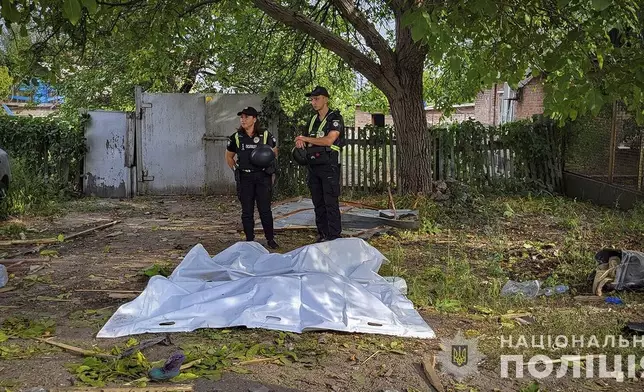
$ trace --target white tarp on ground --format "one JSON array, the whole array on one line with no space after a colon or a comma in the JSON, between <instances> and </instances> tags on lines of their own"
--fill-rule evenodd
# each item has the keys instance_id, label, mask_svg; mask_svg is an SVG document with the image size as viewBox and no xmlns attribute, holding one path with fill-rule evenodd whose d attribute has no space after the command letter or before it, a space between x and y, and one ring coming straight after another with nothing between
<instances>
[{"instance_id":1,"label":"white tarp on ground","mask_svg":"<svg viewBox=\"0 0 644 392\"><path fill-rule=\"evenodd\" d=\"M134 300L121 306L98 333L99 338L117 337L145 333L186 332L202 328L222 328L238 326L288 331L296 333L313 330L333 330L349 332L372 333L421 338L434 338L435 334L401 292L377 273L385 258L379 251L360 238L347 238L303 247L284 254L270 253L257 242L239 242L211 258L202 245L194 246L169 277L153 276L145 290Z\"/></svg>"}]
</instances>

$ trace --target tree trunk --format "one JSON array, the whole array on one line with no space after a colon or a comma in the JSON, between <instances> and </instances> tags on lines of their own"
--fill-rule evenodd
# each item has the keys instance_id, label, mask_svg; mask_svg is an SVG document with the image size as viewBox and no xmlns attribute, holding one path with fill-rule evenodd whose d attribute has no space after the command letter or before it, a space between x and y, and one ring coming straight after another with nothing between
<instances>
[{"instance_id":1,"label":"tree trunk","mask_svg":"<svg viewBox=\"0 0 644 392\"><path fill-rule=\"evenodd\" d=\"M397 140L396 159L400 160L399 166L401 183L397 184L402 193L432 193L432 169L431 164L432 160L431 139L428 129L423 100L422 77L422 62L419 66L399 65L398 72L398 77L400 84L400 88L388 97Z\"/></svg>"}]
</instances>

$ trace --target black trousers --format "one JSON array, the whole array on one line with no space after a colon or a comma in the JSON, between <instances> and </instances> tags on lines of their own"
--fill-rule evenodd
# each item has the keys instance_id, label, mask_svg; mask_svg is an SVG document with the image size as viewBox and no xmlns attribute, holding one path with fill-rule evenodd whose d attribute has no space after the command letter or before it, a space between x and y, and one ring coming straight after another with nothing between
<instances>
[{"instance_id":1,"label":"black trousers","mask_svg":"<svg viewBox=\"0 0 644 392\"><path fill-rule=\"evenodd\" d=\"M239 171L239 178L238 195L242 208L242 222L247 241L253 241L255 236L254 233L254 210L256 204L258 210L265 236L267 240L274 240L274 232L273 219L271 207L272 191L272 177L263 172L250 172Z\"/></svg>"},{"instance_id":2,"label":"black trousers","mask_svg":"<svg viewBox=\"0 0 644 392\"><path fill-rule=\"evenodd\" d=\"M328 165L309 165L308 176L308 184L315 209L316 223L318 234L330 240L340 238L341 232L341 217L339 205L340 187L340 169L338 165Z\"/></svg>"}]
</instances>

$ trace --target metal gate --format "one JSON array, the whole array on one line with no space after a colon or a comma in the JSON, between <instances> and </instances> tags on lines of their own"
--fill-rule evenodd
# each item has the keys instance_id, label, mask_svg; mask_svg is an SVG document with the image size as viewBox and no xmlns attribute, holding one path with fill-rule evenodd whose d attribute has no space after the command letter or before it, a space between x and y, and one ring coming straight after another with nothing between
<instances>
[{"instance_id":1,"label":"metal gate","mask_svg":"<svg viewBox=\"0 0 644 392\"><path fill-rule=\"evenodd\" d=\"M225 161L226 140L239 125L238 111L249 105L261 109L262 96L241 94L208 94L144 93L138 87L135 94L137 109L137 126L136 137L138 162L137 179L137 193L145 195L192 194L234 194L235 188L234 176Z\"/></svg>"},{"instance_id":2,"label":"metal gate","mask_svg":"<svg viewBox=\"0 0 644 392\"><path fill-rule=\"evenodd\" d=\"M84 161L84 172L83 183L84 195L111 198L128 198L133 196L136 188L135 178L136 174L134 167L135 163L134 142L134 118L133 113L104 111L89 111L90 120L85 131L87 151Z\"/></svg>"}]
</instances>

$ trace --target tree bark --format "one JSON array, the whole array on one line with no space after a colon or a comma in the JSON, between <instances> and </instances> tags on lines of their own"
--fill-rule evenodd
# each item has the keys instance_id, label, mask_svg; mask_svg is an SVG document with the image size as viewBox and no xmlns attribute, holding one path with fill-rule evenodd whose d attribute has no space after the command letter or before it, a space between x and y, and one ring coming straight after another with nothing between
<instances>
[{"instance_id":1,"label":"tree bark","mask_svg":"<svg viewBox=\"0 0 644 392\"><path fill-rule=\"evenodd\" d=\"M305 15L287 8L274 0L252 0L255 5L274 19L303 32L315 39L325 48L335 53L382 91L389 101L397 139L397 158L401 160L399 165L401 183L397 184L403 193L428 193L432 192L431 140L427 125L423 102L423 72L427 48L413 41L409 27L403 27L401 22L403 13L414 5L407 0L394 0L390 5L395 15L396 29L396 42L395 51L390 48L374 26L357 8L353 0L333 0L332 2L339 10L345 20L355 27L378 57L379 63L367 56L332 31L321 25Z\"/></svg>"},{"instance_id":2,"label":"tree bark","mask_svg":"<svg viewBox=\"0 0 644 392\"><path fill-rule=\"evenodd\" d=\"M401 183L397 184L403 193L424 193L428 194L432 192L432 169L431 165L432 159L431 138L428 129L423 100L422 75L423 68L422 61L419 65L407 63L397 65L397 72L401 89L391 94L387 94L396 136L396 157L399 161L400 179Z\"/></svg>"}]
</instances>

